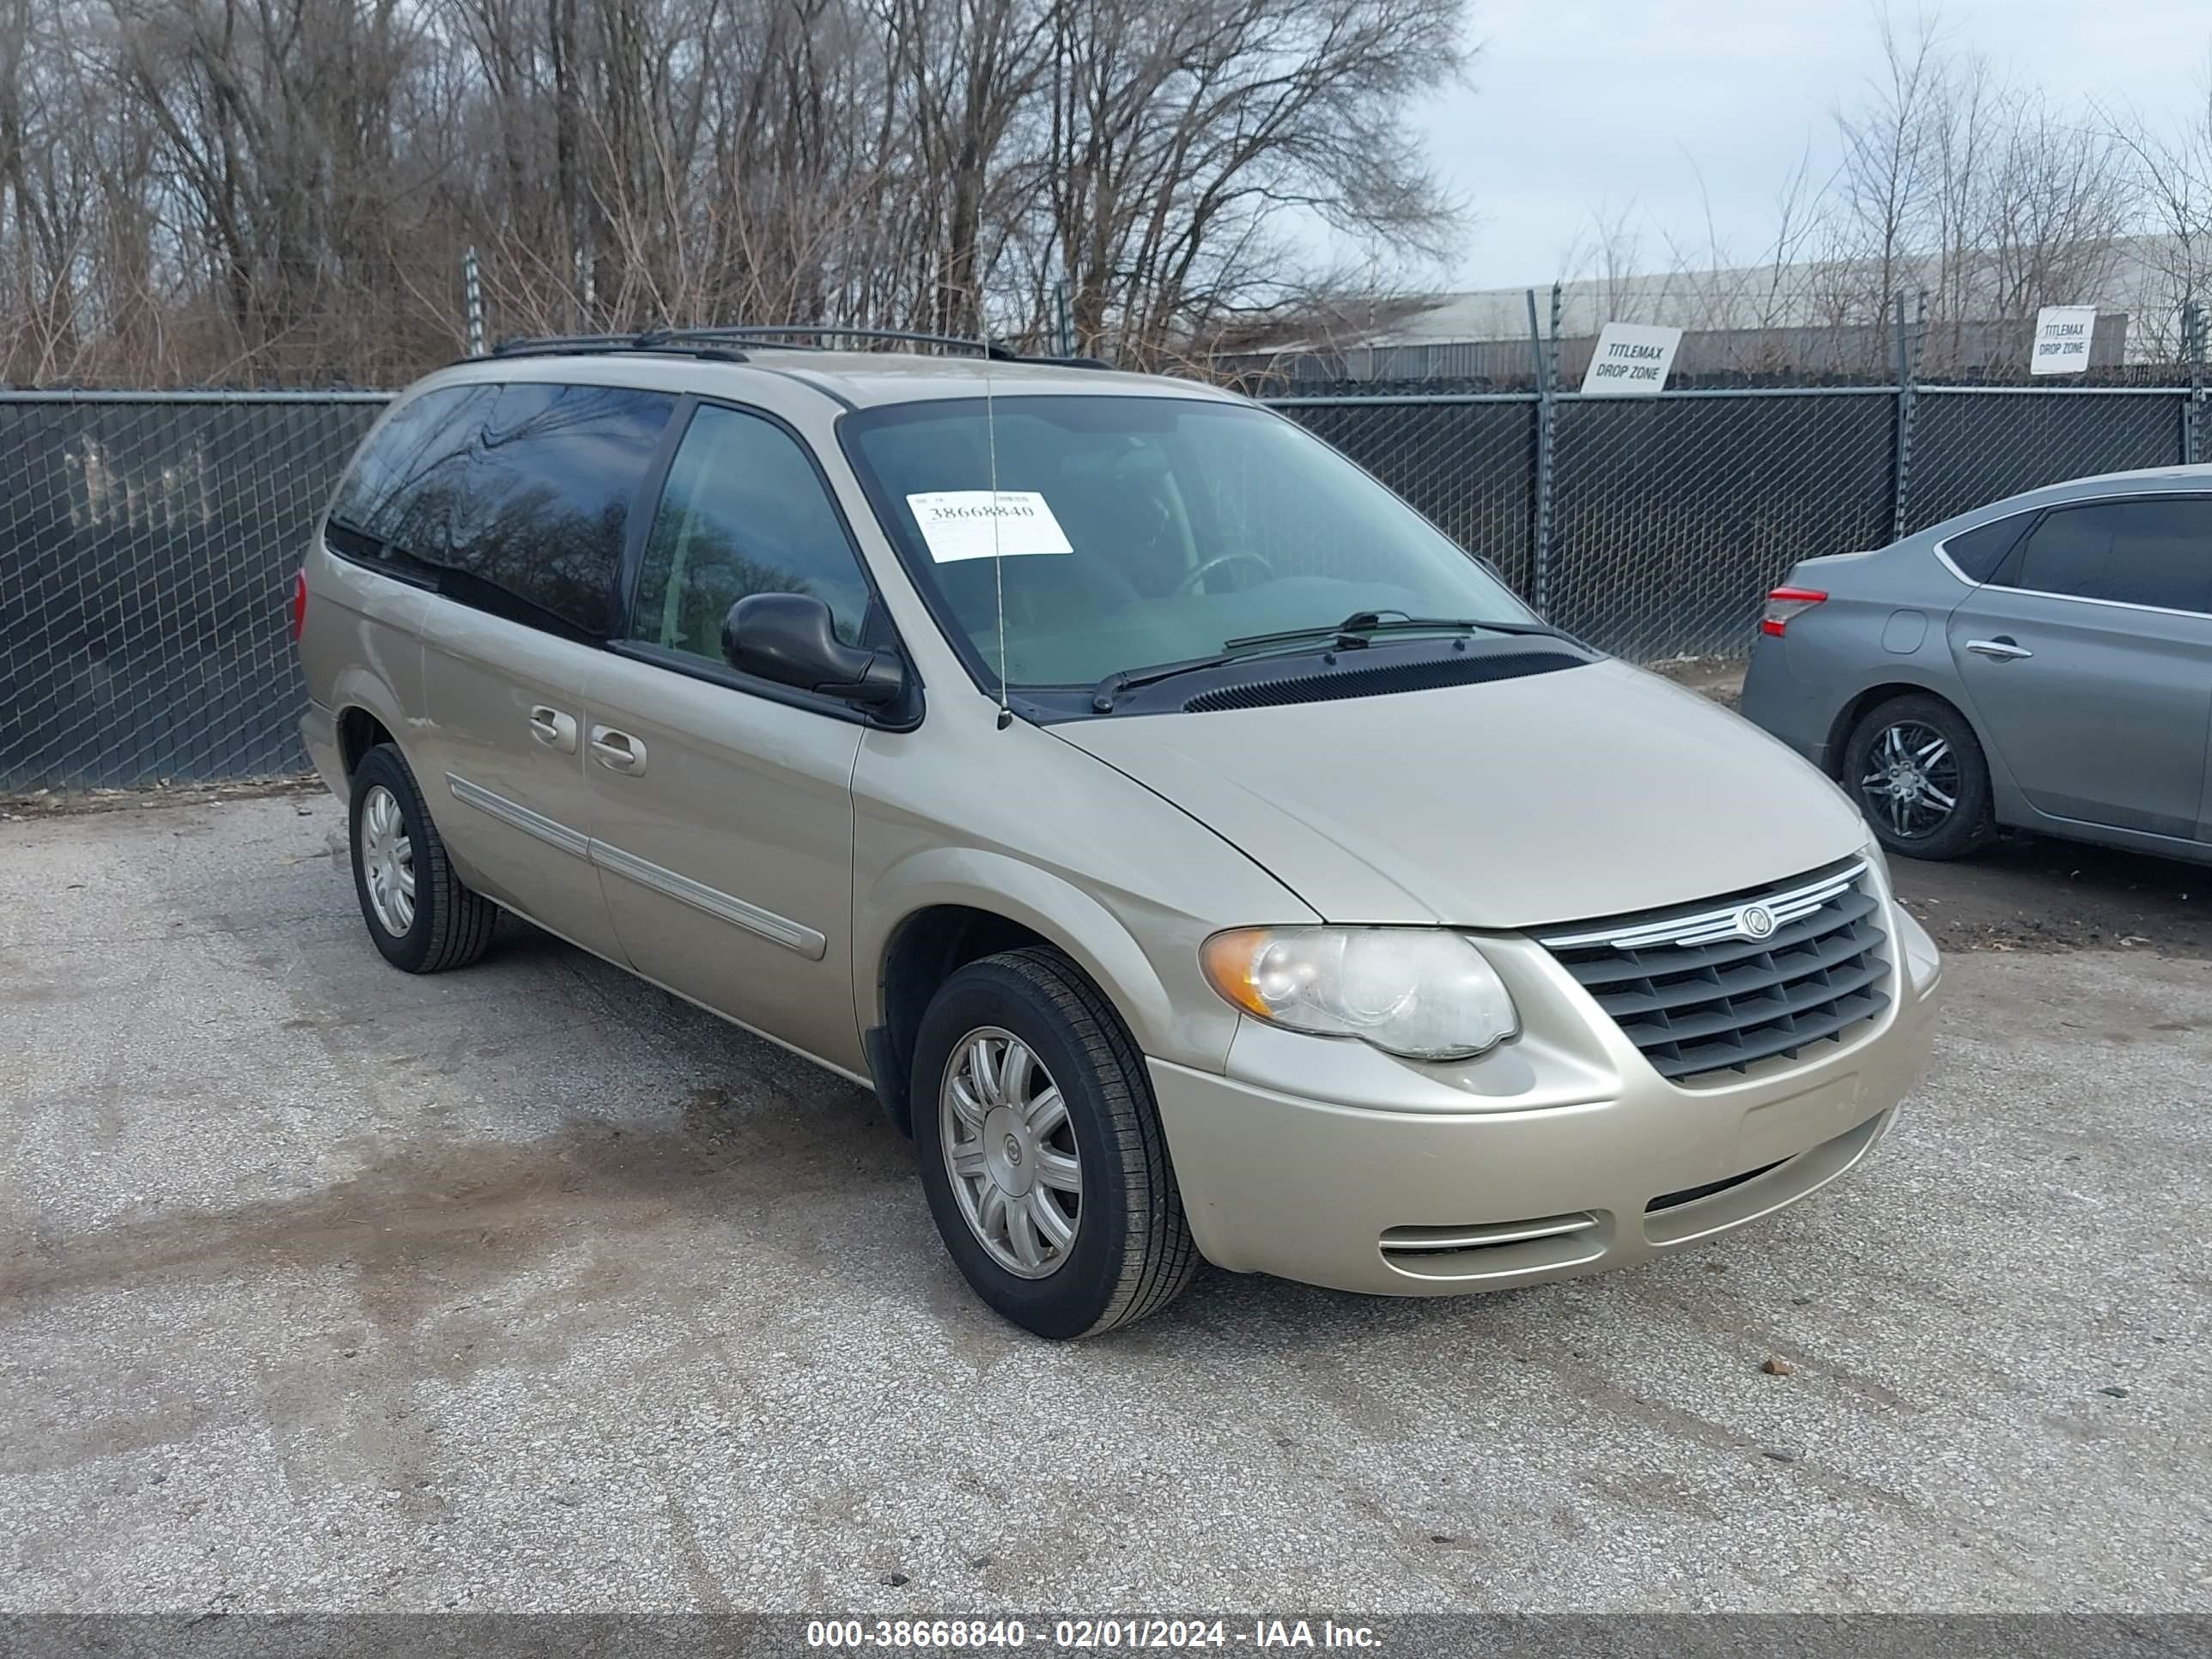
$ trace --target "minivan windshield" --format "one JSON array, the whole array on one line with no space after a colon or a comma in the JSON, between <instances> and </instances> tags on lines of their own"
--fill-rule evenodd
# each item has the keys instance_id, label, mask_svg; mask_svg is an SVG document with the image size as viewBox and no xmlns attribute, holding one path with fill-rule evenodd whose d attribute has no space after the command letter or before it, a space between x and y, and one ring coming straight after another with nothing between
<instances>
[{"instance_id":1,"label":"minivan windshield","mask_svg":"<svg viewBox=\"0 0 2212 1659\"><path fill-rule=\"evenodd\" d=\"M1004 681L1010 688L1087 687L1113 675L1251 646L1258 636L1311 629L1319 638L1361 612L1403 622L1407 618L1529 625L1534 617L1494 575L1395 495L1328 447L1281 418L1245 404L1119 395L1021 396L895 404L846 416L842 439L884 525L935 612L988 682L1001 678L1000 595L1004 602Z\"/></svg>"}]
</instances>

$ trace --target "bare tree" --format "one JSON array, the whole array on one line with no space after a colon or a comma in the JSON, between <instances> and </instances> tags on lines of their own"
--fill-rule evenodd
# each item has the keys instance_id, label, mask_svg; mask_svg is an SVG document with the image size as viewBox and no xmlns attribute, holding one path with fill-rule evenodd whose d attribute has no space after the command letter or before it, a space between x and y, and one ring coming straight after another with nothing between
<instances>
[{"instance_id":1,"label":"bare tree","mask_svg":"<svg viewBox=\"0 0 2212 1659\"><path fill-rule=\"evenodd\" d=\"M1703 246L1662 232L1673 261L1662 283L1649 276L1635 286L1652 319L1737 336L1737 368L1772 367L1784 362L1879 373L1889 368L1893 298L1911 292L1916 316L1924 298L1928 361L1941 368L2025 359L2028 319L2040 306L2094 299L2106 294L2138 216L2140 193L2130 149L2094 110L2062 108L2040 90L2009 83L1980 57L1951 48L1938 22L1923 16L1908 31L1880 16L1881 68L1857 100L1835 112L1840 161L1824 183L1802 159L1777 197L1773 237L1757 260L1738 264L1708 224Z\"/></svg>"},{"instance_id":2,"label":"bare tree","mask_svg":"<svg viewBox=\"0 0 2212 1659\"><path fill-rule=\"evenodd\" d=\"M1402 264L1442 246L1455 218L1402 118L1406 99L1458 73L1462 0L0 0L0 370L13 379L399 380L451 353L458 341L459 253L477 247L496 326L512 331L726 320L816 320L1041 336L1055 282L1069 283L1085 340L1137 356L1189 355L1238 318L1304 303L1344 270L1295 251L1329 226Z\"/></svg>"},{"instance_id":3,"label":"bare tree","mask_svg":"<svg viewBox=\"0 0 2212 1659\"><path fill-rule=\"evenodd\" d=\"M1932 28L1905 37L1886 11L1878 20L1884 64L1864 103L1836 117L1843 157L1837 180L1826 265L1840 282L1829 297L1839 321L1871 322L1878 333L1886 325L1887 297L1923 274L1921 242L1931 201L1940 201L1942 149L1937 138L1947 95L1945 62Z\"/></svg>"},{"instance_id":4,"label":"bare tree","mask_svg":"<svg viewBox=\"0 0 2212 1659\"><path fill-rule=\"evenodd\" d=\"M1419 254L1436 252L1458 213L1426 166L1402 113L1408 96L1448 83L1462 71L1459 0L1054 0L1053 102L1045 187L1054 250L1070 284L1076 331L1084 342L1132 351L1218 329L1291 298L1279 224L1295 212L1347 235Z\"/></svg>"},{"instance_id":5,"label":"bare tree","mask_svg":"<svg viewBox=\"0 0 2212 1659\"><path fill-rule=\"evenodd\" d=\"M2125 159L2134 180L2136 206L2143 235L2137 246L2148 280L2137 297L2137 319L2146 338L2158 347L2178 353L2181 318L2187 307L2212 304L2212 52L2197 82L2195 104L2182 120L2162 127L2130 108L2105 111L2106 124Z\"/></svg>"},{"instance_id":6,"label":"bare tree","mask_svg":"<svg viewBox=\"0 0 2212 1659\"><path fill-rule=\"evenodd\" d=\"M1594 283L1599 315L1595 320L1652 321L1641 314L1641 300L1636 279L1640 273L1644 231L1638 221L1638 203L1633 197L1618 208L1601 201L1591 209L1588 228L1571 242L1560 262L1564 280Z\"/></svg>"}]
</instances>

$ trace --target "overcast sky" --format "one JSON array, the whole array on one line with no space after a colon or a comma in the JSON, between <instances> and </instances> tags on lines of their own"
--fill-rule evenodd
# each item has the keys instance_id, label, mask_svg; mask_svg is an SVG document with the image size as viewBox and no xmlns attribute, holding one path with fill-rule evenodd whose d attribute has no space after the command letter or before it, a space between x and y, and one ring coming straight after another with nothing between
<instances>
[{"instance_id":1,"label":"overcast sky","mask_svg":"<svg viewBox=\"0 0 2212 1659\"><path fill-rule=\"evenodd\" d=\"M1548 283L1595 210L1634 205L1645 225L1642 264L1674 264L1657 226L1703 252L1707 199L1720 236L1741 262L1756 258L1771 234L1775 195L1809 141L1818 163L1833 163L1834 109L1850 101L1881 66L1875 0L1472 0L1475 88L1443 97L1422 118L1437 167L1473 204L1477 218L1449 276L1450 287L1470 289ZM2130 102L2147 112L2177 117L2203 82L2212 45L2212 4L2206 0L1950 0L1940 9L1945 36L2065 98Z\"/></svg>"}]
</instances>

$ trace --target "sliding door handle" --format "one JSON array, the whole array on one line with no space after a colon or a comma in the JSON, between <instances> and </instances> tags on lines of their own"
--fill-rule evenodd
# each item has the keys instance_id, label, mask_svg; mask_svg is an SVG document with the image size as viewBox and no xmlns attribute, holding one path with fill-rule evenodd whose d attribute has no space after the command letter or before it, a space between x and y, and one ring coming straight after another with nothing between
<instances>
[{"instance_id":1,"label":"sliding door handle","mask_svg":"<svg viewBox=\"0 0 2212 1659\"><path fill-rule=\"evenodd\" d=\"M642 742L629 734L611 727L595 725L591 729L590 745L592 754L603 767L627 775L637 775L646 771L647 750Z\"/></svg>"}]
</instances>

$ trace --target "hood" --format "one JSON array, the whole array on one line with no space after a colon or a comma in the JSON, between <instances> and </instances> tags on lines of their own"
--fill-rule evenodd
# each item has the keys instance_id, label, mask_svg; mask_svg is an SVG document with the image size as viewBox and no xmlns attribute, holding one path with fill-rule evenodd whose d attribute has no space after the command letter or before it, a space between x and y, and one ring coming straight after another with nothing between
<instances>
[{"instance_id":1,"label":"hood","mask_svg":"<svg viewBox=\"0 0 2212 1659\"><path fill-rule=\"evenodd\" d=\"M1701 696L1622 663L1605 661L1559 672L1462 687L1251 709L1063 722L1050 730L1173 803L1252 857L1326 920L1346 922L1438 922L1468 927L1514 928L1612 915L1691 901L1794 876L1860 849L1869 839L1863 820L1840 789L1781 744Z\"/></svg>"}]
</instances>

